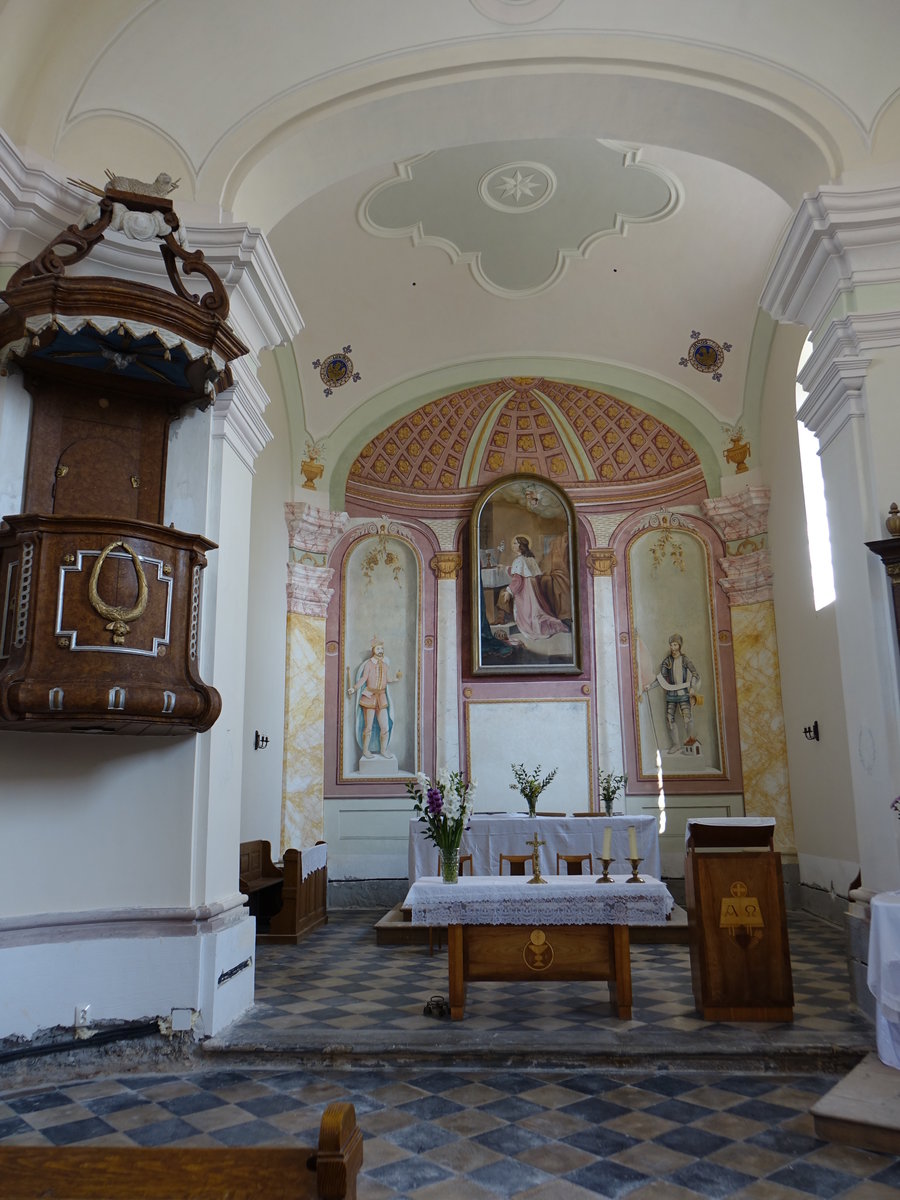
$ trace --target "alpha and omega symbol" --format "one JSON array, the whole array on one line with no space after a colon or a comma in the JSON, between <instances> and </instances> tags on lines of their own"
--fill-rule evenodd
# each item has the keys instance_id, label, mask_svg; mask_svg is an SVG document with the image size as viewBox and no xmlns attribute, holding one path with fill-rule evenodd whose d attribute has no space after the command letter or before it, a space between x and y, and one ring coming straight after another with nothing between
<instances>
[{"instance_id":1,"label":"alpha and omega symbol","mask_svg":"<svg viewBox=\"0 0 900 1200\"><path fill-rule=\"evenodd\" d=\"M762 939L765 925L758 899L749 895L749 889L745 882L736 879L729 887L730 896L721 898L719 927L727 930L731 938L744 949L750 948Z\"/></svg>"},{"instance_id":2,"label":"alpha and omega symbol","mask_svg":"<svg viewBox=\"0 0 900 1200\"><path fill-rule=\"evenodd\" d=\"M539 928L531 931L530 939L523 950L523 958L529 969L537 972L547 970L552 963L554 955L553 948L547 940L545 932Z\"/></svg>"}]
</instances>

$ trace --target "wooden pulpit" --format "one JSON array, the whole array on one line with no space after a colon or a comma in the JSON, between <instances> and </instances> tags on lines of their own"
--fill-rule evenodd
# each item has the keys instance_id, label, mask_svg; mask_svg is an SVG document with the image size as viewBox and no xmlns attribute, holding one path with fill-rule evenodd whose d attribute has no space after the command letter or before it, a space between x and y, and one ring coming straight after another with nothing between
<instances>
[{"instance_id":1,"label":"wooden pulpit","mask_svg":"<svg viewBox=\"0 0 900 1200\"><path fill-rule=\"evenodd\" d=\"M686 841L685 882L690 944L692 983L696 1009L704 1019L743 1021L789 1021L793 1019L793 990L780 853L773 850L774 822L762 823L723 819L719 821L689 821Z\"/></svg>"}]
</instances>

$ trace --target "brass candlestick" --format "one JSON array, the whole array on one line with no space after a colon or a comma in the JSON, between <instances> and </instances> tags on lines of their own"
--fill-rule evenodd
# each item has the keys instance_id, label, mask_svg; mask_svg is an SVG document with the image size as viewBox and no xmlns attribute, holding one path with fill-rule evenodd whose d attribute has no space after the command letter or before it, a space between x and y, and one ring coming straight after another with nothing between
<instances>
[{"instance_id":1,"label":"brass candlestick","mask_svg":"<svg viewBox=\"0 0 900 1200\"><path fill-rule=\"evenodd\" d=\"M597 883L612 883L613 881L608 872L609 865L614 861L612 858L600 858L603 868L603 874L597 879Z\"/></svg>"},{"instance_id":2,"label":"brass candlestick","mask_svg":"<svg viewBox=\"0 0 900 1200\"><path fill-rule=\"evenodd\" d=\"M638 857L634 857L628 859L632 866L632 876L625 882L630 883L642 883L644 882L643 878L638 875L637 870L638 865L644 860Z\"/></svg>"}]
</instances>

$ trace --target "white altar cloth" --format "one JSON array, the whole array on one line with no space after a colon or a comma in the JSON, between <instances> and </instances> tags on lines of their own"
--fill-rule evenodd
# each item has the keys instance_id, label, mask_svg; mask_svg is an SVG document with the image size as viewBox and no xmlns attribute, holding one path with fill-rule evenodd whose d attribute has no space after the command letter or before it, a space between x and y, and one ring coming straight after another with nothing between
<instances>
[{"instance_id":1,"label":"white altar cloth","mask_svg":"<svg viewBox=\"0 0 900 1200\"><path fill-rule=\"evenodd\" d=\"M556 875L556 854L591 852L595 871L599 872L605 826L612 828L610 874L630 874L628 827L634 825L639 856L642 860L638 873L659 879L661 871L657 817L644 815L581 818L571 817L531 817L514 813L476 814L471 817L469 828L462 835L460 854L472 854L472 874L486 876L499 874L499 854L526 854L532 851L527 844L537 832L544 844L540 848L542 875ZM424 837L425 824L416 818L410 820L408 856L409 881L412 885L419 877L436 875L438 869L438 849Z\"/></svg>"},{"instance_id":2,"label":"white altar cloth","mask_svg":"<svg viewBox=\"0 0 900 1200\"><path fill-rule=\"evenodd\" d=\"M870 901L871 918L867 974L868 986L876 1000L876 1042L878 1055L883 1064L900 1069L900 891L876 894Z\"/></svg>"},{"instance_id":3,"label":"white altar cloth","mask_svg":"<svg viewBox=\"0 0 900 1200\"><path fill-rule=\"evenodd\" d=\"M439 926L458 924L497 925L543 924L548 925L661 925L674 907L674 899L661 881L642 874L643 883L626 883L627 876L621 875L608 884L597 884L597 876L553 876L544 884L531 884L521 877L461 876L457 884L446 884L437 877L421 878L413 883L403 905L411 909L413 924Z\"/></svg>"}]
</instances>

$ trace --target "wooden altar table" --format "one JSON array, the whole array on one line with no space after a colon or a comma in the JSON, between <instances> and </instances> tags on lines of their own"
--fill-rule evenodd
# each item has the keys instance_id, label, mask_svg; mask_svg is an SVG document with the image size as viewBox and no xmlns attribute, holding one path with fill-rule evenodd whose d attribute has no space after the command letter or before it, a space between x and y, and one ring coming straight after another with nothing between
<instances>
[{"instance_id":1,"label":"wooden altar table","mask_svg":"<svg viewBox=\"0 0 900 1200\"><path fill-rule=\"evenodd\" d=\"M528 844L536 830L544 843L541 852L543 874L555 873L556 855L591 852L596 869L599 873L604 831L608 825L612 829L611 850L613 858L609 873L630 874L628 826L635 827L638 853L642 860L638 873L659 879L661 871L657 817L650 815L598 817L531 817L514 813L476 814L471 817L469 829L463 833L459 854L471 854L473 875L497 875L500 854L529 853ZM415 818L410 821L408 853L409 883L437 873L438 850L424 837L425 824Z\"/></svg>"},{"instance_id":2,"label":"wooden altar table","mask_svg":"<svg viewBox=\"0 0 900 1200\"><path fill-rule=\"evenodd\" d=\"M437 877L418 879L411 887L403 907L410 907L413 924L448 926L448 966L451 1018L459 1021L463 1016L468 981L583 980L607 981L613 1014L625 1020L631 1017L632 998L629 925L662 925L675 904L664 883L645 875L642 883L627 883L627 876L613 877L613 883L597 884L597 876L553 876L544 884L530 884L523 878L462 876L457 884L445 884Z\"/></svg>"}]
</instances>

